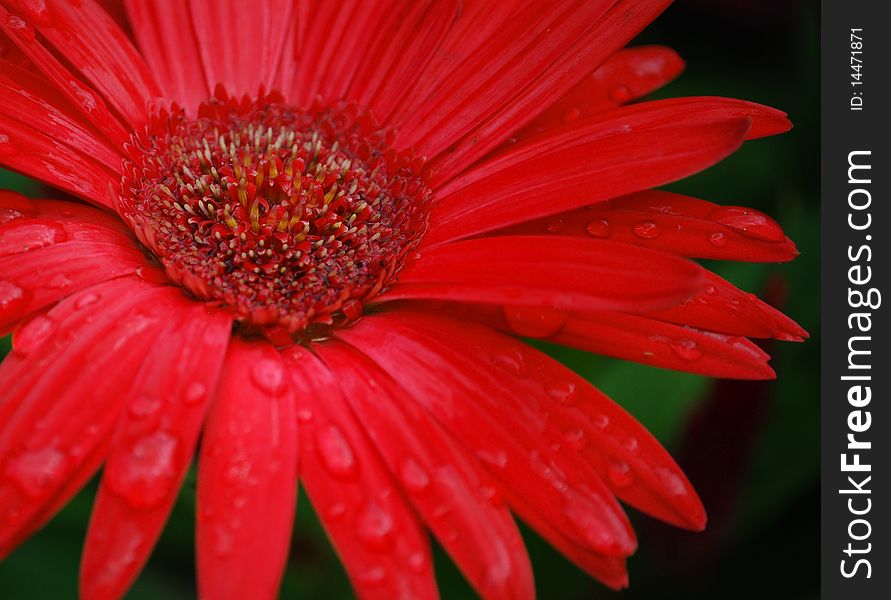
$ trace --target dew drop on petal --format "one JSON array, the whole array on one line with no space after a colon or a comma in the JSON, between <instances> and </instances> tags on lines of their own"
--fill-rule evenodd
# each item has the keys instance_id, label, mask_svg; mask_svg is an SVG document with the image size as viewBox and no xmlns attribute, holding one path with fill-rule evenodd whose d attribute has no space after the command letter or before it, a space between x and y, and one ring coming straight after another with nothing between
<instances>
[{"instance_id":1,"label":"dew drop on petal","mask_svg":"<svg viewBox=\"0 0 891 600\"><path fill-rule=\"evenodd\" d=\"M333 424L316 430L315 439L315 447L322 464L331 475L343 479L354 479L358 474L358 468L355 456L352 448L340 429Z\"/></svg>"},{"instance_id":2,"label":"dew drop on petal","mask_svg":"<svg viewBox=\"0 0 891 600\"><path fill-rule=\"evenodd\" d=\"M548 392L550 396L561 403L568 406L573 406L577 404L579 400L577 387L575 383L568 381L561 381L555 383L548 387Z\"/></svg>"},{"instance_id":3,"label":"dew drop on petal","mask_svg":"<svg viewBox=\"0 0 891 600\"><path fill-rule=\"evenodd\" d=\"M430 477L426 470L415 460L409 457L402 462L399 471L400 478L407 491L416 494L421 494L430 489Z\"/></svg>"},{"instance_id":4,"label":"dew drop on petal","mask_svg":"<svg viewBox=\"0 0 891 600\"><path fill-rule=\"evenodd\" d=\"M524 358L519 351L512 351L507 353L494 356L492 360L497 367L513 375L522 376L526 374L526 367Z\"/></svg>"},{"instance_id":5,"label":"dew drop on petal","mask_svg":"<svg viewBox=\"0 0 891 600\"><path fill-rule=\"evenodd\" d=\"M589 417L592 425L596 428L600 430L605 430L610 424L610 420L608 416L604 414L597 414Z\"/></svg>"},{"instance_id":6,"label":"dew drop on petal","mask_svg":"<svg viewBox=\"0 0 891 600\"><path fill-rule=\"evenodd\" d=\"M628 102L633 98L633 94L627 86L623 85L619 85L609 91L609 96L612 101L617 104L622 104Z\"/></svg>"},{"instance_id":7,"label":"dew drop on petal","mask_svg":"<svg viewBox=\"0 0 891 600\"><path fill-rule=\"evenodd\" d=\"M306 408L301 408L297 410L296 416L299 423L307 424L313 421L313 414L311 410Z\"/></svg>"},{"instance_id":8,"label":"dew drop on petal","mask_svg":"<svg viewBox=\"0 0 891 600\"><path fill-rule=\"evenodd\" d=\"M62 289L71 285L72 281L65 274L61 273L57 273L56 275L52 276L46 284L46 287L53 289Z\"/></svg>"},{"instance_id":9,"label":"dew drop on petal","mask_svg":"<svg viewBox=\"0 0 891 600\"><path fill-rule=\"evenodd\" d=\"M608 220L600 218L598 219L594 219L587 224L586 229L587 233L593 237L602 239L610 236L612 232L611 226Z\"/></svg>"},{"instance_id":10,"label":"dew drop on petal","mask_svg":"<svg viewBox=\"0 0 891 600\"><path fill-rule=\"evenodd\" d=\"M179 444L177 438L165 431L157 431L138 440L129 451L113 454L106 468L106 479L110 489L136 508L150 508L156 505L172 492L176 481L175 460Z\"/></svg>"},{"instance_id":11,"label":"dew drop on petal","mask_svg":"<svg viewBox=\"0 0 891 600\"><path fill-rule=\"evenodd\" d=\"M609 480L614 487L621 488L626 488L633 484L634 480L634 474L630 466L625 461L610 461L607 468L607 475Z\"/></svg>"},{"instance_id":12,"label":"dew drop on petal","mask_svg":"<svg viewBox=\"0 0 891 600\"><path fill-rule=\"evenodd\" d=\"M23 358L36 350L40 349L51 337L57 328L56 322L48 317L41 315L34 318L29 321L16 332L13 337L13 350L16 355Z\"/></svg>"},{"instance_id":13,"label":"dew drop on petal","mask_svg":"<svg viewBox=\"0 0 891 600\"><path fill-rule=\"evenodd\" d=\"M724 232L718 231L710 234L708 238L709 242L715 247L722 248L726 246L728 242L727 238Z\"/></svg>"},{"instance_id":14,"label":"dew drop on petal","mask_svg":"<svg viewBox=\"0 0 891 600\"><path fill-rule=\"evenodd\" d=\"M67 458L62 452L54 448L44 448L44 449L26 452L13 458L7 463L6 474L27 496L33 499L40 498L62 479L67 465Z\"/></svg>"},{"instance_id":15,"label":"dew drop on petal","mask_svg":"<svg viewBox=\"0 0 891 600\"><path fill-rule=\"evenodd\" d=\"M17 228L10 234L11 238L17 242L16 248L10 248L8 252L0 252L0 256L5 256L19 252L29 252L61 243L67 240L67 234L65 230L60 224L51 222L31 222Z\"/></svg>"},{"instance_id":16,"label":"dew drop on petal","mask_svg":"<svg viewBox=\"0 0 891 600\"><path fill-rule=\"evenodd\" d=\"M623 441L623 445L627 451L631 452L635 452L639 446L639 442L636 438L632 437L628 437Z\"/></svg>"},{"instance_id":17,"label":"dew drop on petal","mask_svg":"<svg viewBox=\"0 0 891 600\"><path fill-rule=\"evenodd\" d=\"M505 306L503 310L505 318L513 331L521 336L539 338L549 337L556 334L564 327L568 320L568 316L565 312L550 308L545 308L522 306Z\"/></svg>"},{"instance_id":18,"label":"dew drop on petal","mask_svg":"<svg viewBox=\"0 0 891 600\"><path fill-rule=\"evenodd\" d=\"M357 580L360 585L369 588L376 588L381 586L386 582L387 576L386 570L381 566L375 566L364 570L357 575Z\"/></svg>"},{"instance_id":19,"label":"dew drop on petal","mask_svg":"<svg viewBox=\"0 0 891 600\"><path fill-rule=\"evenodd\" d=\"M632 231L636 237L644 239L655 239L661 234L661 230L658 224L652 221L642 221L635 223L632 227Z\"/></svg>"},{"instance_id":20,"label":"dew drop on petal","mask_svg":"<svg viewBox=\"0 0 891 600\"><path fill-rule=\"evenodd\" d=\"M428 571L429 565L427 560L423 553L419 552L414 552L409 558L407 562L409 569L416 574L422 574Z\"/></svg>"},{"instance_id":21,"label":"dew drop on petal","mask_svg":"<svg viewBox=\"0 0 891 600\"><path fill-rule=\"evenodd\" d=\"M206 399L207 395L207 387L201 382L196 381L190 383L185 390L183 397L183 402L188 405L197 405Z\"/></svg>"},{"instance_id":22,"label":"dew drop on petal","mask_svg":"<svg viewBox=\"0 0 891 600\"><path fill-rule=\"evenodd\" d=\"M333 504L327 509L326 513L327 519L333 523L339 522L345 517L347 512L347 508L345 504L341 502L336 502L338 503Z\"/></svg>"},{"instance_id":23,"label":"dew drop on petal","mask_svg":"<svg viewBox=\"0 0 891 600\"><path fill-rule=\"evenodd\" d=\"M693 361L700 359L703 354L702 350L694 340L686 339L670 340L669 345L676 355L684 360Z\"/></svg>"},{"instance_id":24,"label":"dew drop on petal","mask_svg":"<svg viewBox=\"0 0 891 600\"><path fill-rule=\"evenodd\" d=\"M157 413L162 404L161 399L151 394L141 394L131 401L128 407L128 411L134 418L141 419L149 417Z\"/></svg>"},{"instance_id":25,"label":"dew drop on petal","mask_svg":"<svg viewBox=\"0 0 891 600\"><path fill-rule=\"evenodd\" d=\"M91 305L95 304L99 299L99 295L91 292L81 295L75 302L75 309L80 310L84 309Z\"/></svg>"},{"instance_id":26,"label":"dew drop on petal","mask_svg":"<svg viewBox=\"0 0 891 600\"><path fill-rule=\"evenodd\" d=\"M392 517L375 503L371 503L360 516L357 523L357 535L362 543L374 550L380 551L388 549L392 545L394 529Z\"/></svg>"},{"instance_id":27,"label":"dew drop on petal","mask_svg":"<svg viewBox=\"0 0 891 600\"><path fill-rule=\"evenodd\" d=\"M575 428L564 433L564 440L568 443L570 447L577 451L580 451L586 448L588 443L584 430L580 428Z\"/></svg>"},{"instance_id":28,"label":"dew drop on petal","mask_svg":"<svg viewBox=\"0 0 891 600\"><path fill-rule=\"evenodd\" d=\"M508 456L506 452L499 450L478 449L476 452L477 457L483 462L490 466L500 469L502 469L507 466L508 460Z\"/></svg>"},{"instance_id":29,"label":"dew drop on petal","mask_svg":"<svg viewBox=\"0 0 891 600\"><path fill-rule=\"evenodd\" d=\"M47 6L45 0L21 0L20 5L23 11L35 24L41 27L48 27L53 25L53 16L51 11Z\"/></svg>"},{"instance_id":30,"label":"dew drop on petal","mask_svg":"<svg viewBox=\"0 0 891 600\"><path fill-rule=\"evenodd\" d=\"M277 361L270 359L262 359L254 364L251 371L251 377L255 385L262 390L270 394L277 395L284 389L285 383L285 373L281 364Z\"/></svg>"},{"instance_id":31,"label":"dew drop on petal","mask_svg":"<svg viewBox=\"0 0 891 600\"><path fill-rule=\"evenodd\" d=\"M11 314L17 312L24 306L25 300L25 293L22 289L8 281L0 281L0 315Z\"/></svg>"},{"instance_id":32,"label":"dew drop on petal","mask_svg":"<svg viewBox=\"0 0 891 600\"><path fill-rule=\"evenodd\" d=\"M713 221L737 230L747 237L761 241L774 242L780 242L784 240L785 236L779 224L762 212L750 208L730 206L716 208L708 214L708 218Z\"/></svg>"}]
</instances>

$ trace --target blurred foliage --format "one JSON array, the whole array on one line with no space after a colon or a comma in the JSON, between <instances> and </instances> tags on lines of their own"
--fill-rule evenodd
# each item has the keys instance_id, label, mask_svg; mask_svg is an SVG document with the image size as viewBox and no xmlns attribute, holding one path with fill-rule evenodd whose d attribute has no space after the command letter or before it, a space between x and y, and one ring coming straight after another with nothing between
<instances>
[{"instance_id":1,"label":"blurred foliage","mask_svg":"<svg viewBox=\"0 0 891 600\"><path fill-rule=\"evenodd\" d=\"M741 491L720 531L712 532L718 541L707 568L694 569L685 548L693 548L703 534L671 534L641 515L631 514L639 532L641 549L630 562L632 588L622 594L628 598L744 598L764 593L763 584L769 580L771 597L817 598L818 580L819 320L819 90L818 5L814 2L678 2L634 43L659 43L674 46L689 64L685 73L657 96L724 95L757 101L786 110L796 127L785 136L752 142L716 167L668 188L723 203L754 206L774 216L799 245L802 257L788 265L709 264L720 274L748 291L761 292L769 280L779 278L789 289L783 309L813 334L806 344L774 344L771 349L779 379L768 386L770 399L739 486ZM550 347L546 350L600 387L628 409L671 449L683 441L689 418L714 384L706 379ZM0 565L0 596L7 598L74 598L80 549L95 488L94 482L47 526ZM134 600L194 598L194 483L187 482L156 551L128 597ZM306 499L301 495L290 563L282 589L282 598L348 598L352 595L346 577ZM579 571L535 535L525 529L541 599L598 598L616 596ZM437 572L444 598L473 598L473 593L440 548L436 549ZM0 185L34 196L45 192L37 183L0 171ZM0 340L0 356L9 351L9 339ZM695 469L695 452L682 467ZM666 551L665 538L674 540Z\"/></svg>"}]
</instances>

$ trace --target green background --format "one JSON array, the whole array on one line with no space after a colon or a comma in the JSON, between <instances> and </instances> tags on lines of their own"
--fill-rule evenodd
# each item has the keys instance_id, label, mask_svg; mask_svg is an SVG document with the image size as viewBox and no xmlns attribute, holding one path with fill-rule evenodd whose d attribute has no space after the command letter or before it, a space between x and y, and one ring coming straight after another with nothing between
<instances>
[{"instance_id":1,"label":"green background","mask_svg":"<svg viewBox=\"0 0 891 600\"><path fill-rule=\"evenodd\" d=\"M819 298L818 79L818 5L810 2L741 0L718 2L678 2L634 43L664 43L677 49L689 64L684 74L656 96L725 95L761 102L787 111L796 128L781 137L755 141L709 171L673 185L669 189L723 203L755 206L776 218L803 253L794 263L782 265L708 264L719 273L750 292L786 289L772 298L813 335L806 344L771 344L778 381L769 383L719 382L556 348L546 348L625 406L671 449L701 494L711 517L709 528L702 534L678 532L631 511L641 548L630 562L631 588L621 594L627 598L677 598L818 597ZM0 565L0 598L74 598L80 549L96 484L92 484L40 532ZM128 597L136 599L194 598L193 535L194 480L188 480L154 555ZM351 598L350 586L306 499L301 495L291 557L281 593L283 598ZM596 598L617 596L583 574L529 531L525 530L540 598ZM443 598L475 597L447 557L437 548L437 573ZM0 170L0 185L33 195L45 193L39 185ZM9 339L0 340L0 356L9 349Z\"/></svg>"}]
</instances>

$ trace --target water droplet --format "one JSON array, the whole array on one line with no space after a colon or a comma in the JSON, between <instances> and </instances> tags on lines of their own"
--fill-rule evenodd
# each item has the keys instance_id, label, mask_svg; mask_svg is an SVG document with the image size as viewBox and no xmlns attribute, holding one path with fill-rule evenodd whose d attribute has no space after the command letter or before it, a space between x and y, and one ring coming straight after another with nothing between
<instances>
[{"instance_id":1,"label":"water droplet","mask_svg":"<svg viewBox=\"0 0 891 600\"><path fill-rule=\"evenodd\" d=\"M23 358L43 346L56 330L57 326L56 322L48 317L40 315L34 318L29 321L17 331L13 337L13 349L16 355Z\"/></svg>"},{"instance_id":2,"label":"water droplet","mask_svg":"<svg viewBox=\"0 0 891 600\"><path fill-rule=\"evenodd\" d=\"M66 456L60 451L54 448L46 448L24 453L9 460L6 469L6 474L29 498L38 499L51 490L62 478L67 464Z\"/></svg>"},{"instance_id":3,"label":"water droplet","mask_svg":"<svg viewBox=\"0 0 891 600\"><path fill-rule=\"evenodd\" d=\"M91 292L82 295L77 299L75 303L75 307L77 310L81 310L95 303L99 300L99 295Z\"/></svg>"},{"instance_id":4,"label":"water droplet","mask_svg":"<svg viewBox=\"0 0 891 600\"><path fill-rule=\"evenodd\" d=\"M70 80L69 85L72 89L75 95L77 103L86 111L91 113L96 110L98 106L98 102L94 94L78 81L76 80Z\"/></svg>"},{"instance_id":5,"label":"water droplet","mask_svg":"<svg viewBox=\"0 0 891 600\"><path fill-rule=\"evenodd\" d=\"M502 450L494 450L480 449L476 451L477 457L486 464L499 469L506 467L508 462L508 456L506 452Z\"/></svg>"},{"instance_id":6,"label":"water droplet","mask_svg":"<svg viewBox=\"0 0 891 600\"><path fill-rule=\"evenodd\" d=\"M566 432L563 437L569 445L576 451L580 451L587 447L588 442L583 429L579 428L575 428Z\"/></svg>"},{"instance_id":7,"label":"water droplet","mask_svg":"<svg viewBox=\"0 0 891 600\"><path fill-rule=\"evenodd\" d=\"M563 112L562 117L562 121L567 124L573 122L577 120L581 117L581 111L577 108L569 108Z\"/></svg>"},{"instance_id":8,"label":"water droplet","mask_svg":"<svg viewBox=\"0 0 891 600\"><path fill-rule=\"evenodd\" d=\"M710 284L705 286L704 286L703 290L705 294L710 295L714 295L717 291L715 286Z\"/></svg>"},{"instance_id":9,"label":"water droplet","mask_svg":"<svg viewBox=\"0 0 891 600\"><path fill-rule=\"evenodd\" d=\"M219 557L223 557L227 555L231 552L234 545L234 537L227 527L221 526L214 527L214 540L213 547L214 551Z\"/></svg>"},{"instance_id":10,"label":"water droplet","mask_svg":"<svg viewBox=\"0 0 891 600\"><path fill-rule=\"evenodd\" d=\"M407 562L410 570L417 574L424 574L428 569L428 561L422 552L414 552L409 558Z\"/></svg>"},{"instance_id":11,"label":"water droplet","mask_svg":"<svg viewBox=\"0 0 891 600\"><path fill-rule=\"evenodd\" d=\"M556 309L521 306L505 306L503 310L505 318L513 331L519 335L528 337L541 338L549 337L559 332L565 325L569 318L567 314Z\"/></svg>"},{"instance_id":12,"label":"water droplet","mask_svg":"<svg viewBox=\"0 0 891 600\"><path fill-rule=\"evenodd\" d=\"M399 471L401 480L403 484L408 491L416 494L420 494L430 489L430 476L419 463L412 458L407 458L402 463Z\"/></svg>"},{"instance_id":13,"label":"water droplet","mask_svg":"<svg viewBox=\"0 0 891 600\"><path fill-rule=\"evenodd\" d=\"M7 25L12 29L18 32L29 40L33 40L35 37L35 32L33 27L24 19L18 16L9 14L7 18Z\"/></svg>"},{"instance_id":14,"label":"water droplet","mask_svg":"<svg viewBox=\"0 0 891 600\"><path fill-rule=\"evenodd\" d=\"M64 273L58 273L51 277L50 280L46 283L46 287L52 289L61 289L70 286L72 282Z\"/></svg>"},{"instance_id":15,"label":"water droplet","mask_svg":"<svg viewBox=\"0 0 891 600\"><path fill-rule=\"evenodd\" d=\"M629 452L634 452L638 449L639 445L639 441L633 437L629 437L624 440L623 445Z\"/></svg>"},{"instance_id":16,"label":"water droplet","mask_svg":"<svg viewBox=\"0 0 891 600\"><path fill-rule=\"evenodd\" d=\"M568 381L561 381L553 384L548 388L548 392L551 397L563 404L569 406L577 405L579 399L578 394L577 387L575 383Z\"/></svg>"},{"instance_id":17,"label":"water droplet","mask_svg":"<svg viewBox=\"0 0 891 600\"><path fill-rule=\"evenodd\" d=\"M694 340L686 339L681 339L679 340L672 340L669 345L676 355L685 360L690 361L698 360L703 354L702 350Z\"/></svg>"},{"instance_id":18,"label":"water droplet","mask_svg":"<svg viewBox=\"0 0 891 600\"><path fill-rule=\"evenodd\" d=\"M24 217L24 214L16 209L4 207L0 207L0 225L5 224ZM0 155L3 154L4 145L8 144L8 137L0 133Z\"/></svg>"},{"instance_id":19,"label":"water droplet","mask_svg":"<svg viewBox=\"0 0 891 600\"><path fill-rule=\"evenodd\" d=\"M20 5L29 18L40 27L50 27L53 23L53 17L52 13L46 4L45 0L21 0Z\"/></svg>"},{"instance_id":20,"label":"water droplet","mask_svg":"<svg viewBox=\"0 0 891 600\"><path fill-rule=\"evenodd\" d=\"M302 408L297 411L296 415L298 422L305 424L310 423L313 418L313 414L311 410L306 408Z\"/></svg>"},{"instance_id":21,"label":"water droplet","mask_svg":"<svg viewBox=\"0 0 891 600\"><path fill-rule=\"evenodd\" d=\"M612 232L610 223L606 219L601 218L595 219L589 222L586 227L588 234L596 238L608 238Z\"/></svg>"},{"instance_id":22,"label":"water droplet","mask_svg":"<svg viewBox=\"0 0 891 600\"><path fill-rule=\"evenodd\" d=\"M165 431L157 431L138 440L129 451L112 454L107 465L105 477L110 489L136 508L151 508L173 493L177 477L175 461L179 443L176 437Z\"/></svg>"},{"instance_id":23,"label":"water droplet","mask_svg":"<svg viewBox=\"0 0 891 600\"><path fill-rule=\"evenodd\" d=\"M364 544L373 549L379 551L388 549L392 545L393 539L394 525L391 516L376 504L372 502L360 516L357 523L357 534L359 538Z\"/></svg>"},{"instance_id":24,"label":"water droplet","mask_svg":"<svg viewBox=\"0 0 891 600\"><path fill-rule=\"evenodd\" d=\"M520 376L525 375L526 369L524 358L518 350L503 354L494 356L492 360L496 366L513 375Z\"/></svg>"},{"instance_id":25,"label":"water droplet","mask_svg":"<svg viewBox=\"0 0 891 600\"><path fill-rule=\"evenodd\" d=\"M727 238L724 232L717 231L710 234L708 238L710 243L716 247L721 248L725 247L728 242Z\"/></svg>"},{"instance_id":26,"label":"water droplet","mask_svg":"<svg viewBox=\"0 0 891 600\"><path fill-rule=\"evenodd\" d=\"M67 238L67 233L60 224L49 222L28 222L15 227L12 231L3 234L7 247L4 251L0 251L0 256L8 256L20 252L27 252L47 247L64 242Z\"/></svg>"},{"instance_id":27,"label":"water droplet","mask_svg":"<svg viewBox=\"0 0 891 600\"><path fill-rule=\"evenodd\" d=\"M137 419L142 419L154 415L160 408L163 402L158 397L148 394L141 394L132 401L128 408L130 414Z\"/></svg>"},{"instance_id":28,"label":"water droplet","mask_svg":"<svg viewBox=\"0 0 891 600\"><path fill-rule=\"evenodd\" d=\"M604 414L596 414L589 417L591 424L596 428L600 430L604 430L610 425L610 420L608 416Z\"/></svg>"},{"instance_id":29,"label":"water droplet","mask_svg":"<svg viewBox=\"0 0 891 600\"><path fill-rule=\"evenodd\" d=\"M749 208L733 206L718 207L709 213L708 218L713 221L737 230L747 237L763 241L774 242L780 242L786 239L781 227L772 219L762 212Z\"/></svg>"},{"instance_id":30,"label":"water droplet","mask_svg":"<svg viewBox=\"0 0 891 600\"><path fill-rule=\"evenodd\" d=\"M382 566L375 566L363 571L356 576L358 581L363 587L374 588L383 585L387 578L387 572Z\"/></svg>"},{"instance_id":31,"label":"water droplet","mask_svg":"<svg viewBox=\"0 0 891 600\"><path fill-rule=\"evenodd\" d=\"M354 479L358 473L357 465L354 453L349 443L339 428L333 424L315 431L316 450L323 465L333 476L343 479Z\"/></svg>"},{"instance_id":32,"label":"water droplet","mask_svg":"<svg viewBox=\"0 0 891 600\"><path fill-rule=\"evenodd\" d=\"M262 359L253 365L251 373L251 378L258 388L270 394L277 395L285 388L285 374L280 361L269 359Z\"/></svg>"},{"instance_id":33,"label":"water droplet","mask_svg":"<svg viewBox=\"0 0 891 600\"><path fill-rule=\"evenodd\" d=\"M623 104L633 99L633 94L629 87L625 85L620 85L610 90L609 96L612 101L617 104Z\"/></svg>"},{"instance_id":34,"label":"water droplet","mask_svg":"<svg viewBox=\"0 0 891 600\"><path fill-rule=\"evenodd\" d=\"M661 230L658 224L652 221L642 221L635 223L632 227L632 231L636 237L644 239L655 239L661 234Z\"/></svg>"},{"instance_id":35,"label":"water droplet","mask_svg":"<svg viewBox=\"0 0 891 600\"><path fill-rule=\"evenodd\" d=\"M564 229L564 223L562 219L554 219L546 225L546 230L550 233L558 233Z\"/></svg>"},{"instance_id":36,"label":"water droplet","mask_svg":"<svg viewBox=\"0 0 891 600\"><path fill-rule=\"evenodd\" d=\"M8 281L0 281L0 313L4 316L13 314L21 310L25 303L25 293L22 289Z\"/></svg>"},{"instance_id":37,"label":"water droplet","mask_svg":"<svg viewBox=\"0 0 891 600\"><path fill-rule=\"evenodd\" d=\"M188 405L197 405L206 399L207 395L207 387L201 382L196 381L190 383L187 387L183 396L184 403Z\"/></svg>"},{"instance_id":38,"label":"water droplet","mask_svg":"<svg viewBox=\"0 0 891 600\"><path fill-rule=\"evenodd\" d=\"M629 465L623 461L610 461L607 468L608 479L614 487L621 488L628 488L634 481L634 475Z\"/></svg>"},{"instance_id":39,"label":"water droplet","mask_svg":"<svg viewBox=\"0 0 891 600\"><path fill-rule=\"evenodd\" d=\"M347 511L347 507L343 502L338 502L330 506L326 513L327 518L332 522L336 523L342 520L346 515Z\"/></svg>"}]
</instances>

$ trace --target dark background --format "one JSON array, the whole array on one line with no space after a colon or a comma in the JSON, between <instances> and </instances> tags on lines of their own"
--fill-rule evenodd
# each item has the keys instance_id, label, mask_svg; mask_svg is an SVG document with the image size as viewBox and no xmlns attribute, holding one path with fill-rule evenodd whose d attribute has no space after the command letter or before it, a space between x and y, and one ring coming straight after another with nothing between
<instances>
[{"instance_id":1,"label":"dark background","mask_svg":"<svg viewBox=\"0 0 891 600\"><path fill-rule=\"evenodd\" d=\"M700 492L710 516L709 528L700 535L677 531L631 511L641 547L630 563L631 588L620 595L626 598L817 598L819 594L819 47L819 8L816 2L785 0L690 0L677 2L634 43L663 43L676 48L687 62L686 72L657 96L724 95L761 102L787 111L796 128L780 137L755 141L710 170L668 188L721 203L754 206L778 219L803 253L794 263L783 265L709 264L722 276L780 306L813 335L806 344L769 344L778 378L776 382L728 382L675 373L561 349L548 349L619 401L668 446ZM92 500L93 486L75 499L53 522L0 565L0 596L7 598L75 598L77 567ZM194 598L194 479L188 480L153 558L128 597L135 599ZM293 551L281 596L289 598L351 598L347 579L303 495L294 534ZM619 597L579 571L534 535L526 531L540 598L570 599ZM437 549L437 573L444 599L475 597L446 556ZM47 193L38 185L0 170L0 185L32 195ZM8 339L0 341L0 356L8 349Z\"/></svg>"}]
</instances>

